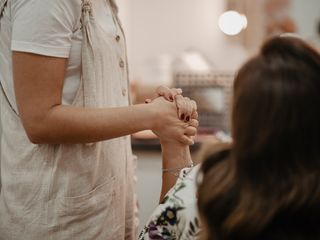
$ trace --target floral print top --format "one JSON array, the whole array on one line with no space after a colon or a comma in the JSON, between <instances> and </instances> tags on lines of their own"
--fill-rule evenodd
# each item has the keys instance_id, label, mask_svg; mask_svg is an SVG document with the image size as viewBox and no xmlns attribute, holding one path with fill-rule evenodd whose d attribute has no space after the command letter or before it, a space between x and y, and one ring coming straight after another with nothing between
<instances>
[{"instance_id":1,"label":"floral print top","mask_svg":"<svg viewBox=\"0 0 320 240\"><path fill-rule=\"evenodd\" d=\"M149 221L145 226L139 236L139 240L176 240L180 239L185 240L189 240L196 239L200 233L200 225L197 208L196 183L196 178L200 167L199 165L193 168L186 168L182 170L176 183L173 188L169 191L161 204L154 211Z\"/></svg>"}]
</instances>

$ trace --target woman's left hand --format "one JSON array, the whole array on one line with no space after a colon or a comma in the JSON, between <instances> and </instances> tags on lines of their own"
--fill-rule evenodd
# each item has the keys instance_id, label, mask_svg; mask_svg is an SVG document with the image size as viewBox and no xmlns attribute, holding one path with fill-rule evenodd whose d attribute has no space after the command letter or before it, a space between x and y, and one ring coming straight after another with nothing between
<instances>
[{"instance_id":1,"label":"woman's left hand","mask_svg":"<svg viewBox=\"0 0 320 240\"><path fill-rule=\"evenodd\" d=\"M176 95L175 98L177 108L178 112L179 119L183 121L188 122L193 119L198 119L197 106L196 102L187 97L183 97L182 95Z\"/></svg>"},{"instance_id":2,"label":"woman's left hand","mask_svg":"<svg viewBox=\"0 0 320 240\"><path fill-rule=\"evenodd\" d=\"M156 96L155 98L159 97L163 97L167 100L171 102L175 102L176 103L177 111L177 116L178 118L186 123L185 128L185 135L194 141L193 138L196 134L199 123L197 119L198 119L197 106L196 102L187 97L184 97L180 94L182 94L182 90L179 88L171 88L171 89L165 86L161 86L157 88L156 92ZM150 103L154 100L148 99L145 100L146 103Z\"/></svg>"},{"instance_id":3,"label":"woman's left hand","mask_svg":"<svg viewBox=\"0 0 320 240\"><path fill-rule=\"evenodd\" d=\"M170 88L166 86L159 86L155 91L154 95L152 99L147 99L146 98L145 103L149 103L153 101L152 100L158 97L163 97L167 100L171 102L173 102L176 96L178 95L182 95L182 89L178 88Z\"/></svg>"},{"instance_id":4,"label":"woman's left hand","mask_svg":"<svg viewBox=\"0 0 320 240\"><path fill-rule=\"evenodd\" d=\"M166 100L173 102L176 96L181 95L182 95L183 92L182 89L178 88L169 88L165 86L159 86L156 90L157 97L163 96Z\"/></svg>"},{"instance_id":5,"label":"woman's left hand","mask_svg":"<svg viewBox=\"0 0 320 240\"><path fill-rule=\"evenodd\" d=\"M157 95L153 98L162 97L163 97L167 100L172 102L175 101L178 112L178 116L180 120L187 122L191 120L192 119L198 119L197 106L196 102L195 101L188 98L183 97L182 94L183 92L181 88L169 88L165 86L159 86L156 90L155 95ZM147 99L146 98L145 103L149 103L152 102L152 99Z\"/></svg>"}]
</instances>

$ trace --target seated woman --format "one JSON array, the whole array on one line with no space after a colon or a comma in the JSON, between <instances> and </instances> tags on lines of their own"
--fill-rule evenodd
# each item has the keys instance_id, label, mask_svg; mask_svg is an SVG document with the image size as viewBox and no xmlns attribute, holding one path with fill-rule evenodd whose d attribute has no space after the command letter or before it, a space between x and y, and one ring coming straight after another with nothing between
<instances>
[{"instance_id":1,"label":"seated woman","mask_svg":"<svg viewBox=\"0 0 320 240\"><path fill-rule=\"evenodd\" d=\"M177 181L171 190L164 197L140 235L140 239L174 239L233 240L242 239L257 240L286 239L291 240L320 239L320 84L320 55L301 40L293 37L279 37L270 40L263 46L259 54L244 65L235 78L232 123L233 144L226 144L210 156L200 165L182 170ZM164 176L169 174L173 177L178 174L179 168L171 168L170 164L188 165L191 160L188 147L164 142L162 146L163 152Z\"/></svg>"}]
</instances>

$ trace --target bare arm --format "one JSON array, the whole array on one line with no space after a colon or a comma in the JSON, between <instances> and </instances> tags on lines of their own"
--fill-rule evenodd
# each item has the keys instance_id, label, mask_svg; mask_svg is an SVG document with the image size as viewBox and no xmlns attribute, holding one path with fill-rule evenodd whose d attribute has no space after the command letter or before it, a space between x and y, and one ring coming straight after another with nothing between
<instances>
[{"instance_id":1,"label":"bare arm","mask_svg":"<svg viewBox=\"0 0 320 240\"><path fill-rule=\"evenodd\" d=\"M130 134L141 130L150 129L154 131L160 136L173 139L190 144L190 140L184 136L184 128L181 121L178 120L175 104L167 101L159 99L150 104L139 105L126 107L112 108L84 108L62 105L61 100L67 59L49 57L26 53L13 52L13 68L15 92L18 107L21 119L29 139L34 143L40 144L41 143L57 144L62 143L83 143L100 141Z\"/></svg>"},{"instance_id":2,"label":"bare arm","mask_svg":"<svg viewBox=\"0 0 320 240\"><path fill-rule=\"evenodd\" d=\"M181 169L191 165L192 161L189 146L184 145L177 143L173 143L169 144L162 144L162 165L163 169ZM160 201L161 203L163 199L168 191L173 187L176 182L178 177L177 174L179 174L179 170L178 170L174 172L163 172L162 175L162 185L160 197Z\"/></svg>"},{"instance_id":3,"label":"bare arm","mask_svg":"<svg viewBox=\"0 0 320 240\"><path fill-rule=\"evenodd\" d=\"M162 155L162 165L163 170L162 177L162 186L160 198L161 203L166 194L175 184L180 173L180 170L193 164L191 157L189 146L182 144L178 142L169 142L164 139L161 139ZM179 110L179 117L185 120L189 117L185 123L187 126L191 126L191 128L188 128L188 135L193 137L196 133L196 130L199 124L197 120L197 106L196 102L187 98L182 97L181 95L177 95L175 98L176 105ZM180 117L183 115L185 117ZM192 118L190 121L190 116Z\"/></svg>"}]
</instances>

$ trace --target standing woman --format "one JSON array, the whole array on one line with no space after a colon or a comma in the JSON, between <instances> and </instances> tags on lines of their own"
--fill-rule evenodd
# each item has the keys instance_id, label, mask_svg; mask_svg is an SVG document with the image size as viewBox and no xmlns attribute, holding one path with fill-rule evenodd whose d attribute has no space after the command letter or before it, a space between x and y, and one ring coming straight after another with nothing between
<instances>
[{"instance_id":1,"label":"standing woman","mask_svg":"<svg viewBox=\"0 0 320 240\"><path fill-rule=\"evenodd\" d=\"M191 140L186 135L194 135L194 129L177 118L177 110L174 103L160 98L149 104L129 106L127 61L124 35L117 16L117 8L112 0L0 0L0 47L1 121L3 128L1 148L0 240L84 239L133 239L135 230L134 165L128 134L149 128L164 139L190 144ZM172 91L173 96L178 91Z\"/></svg>"}]
</instances>

